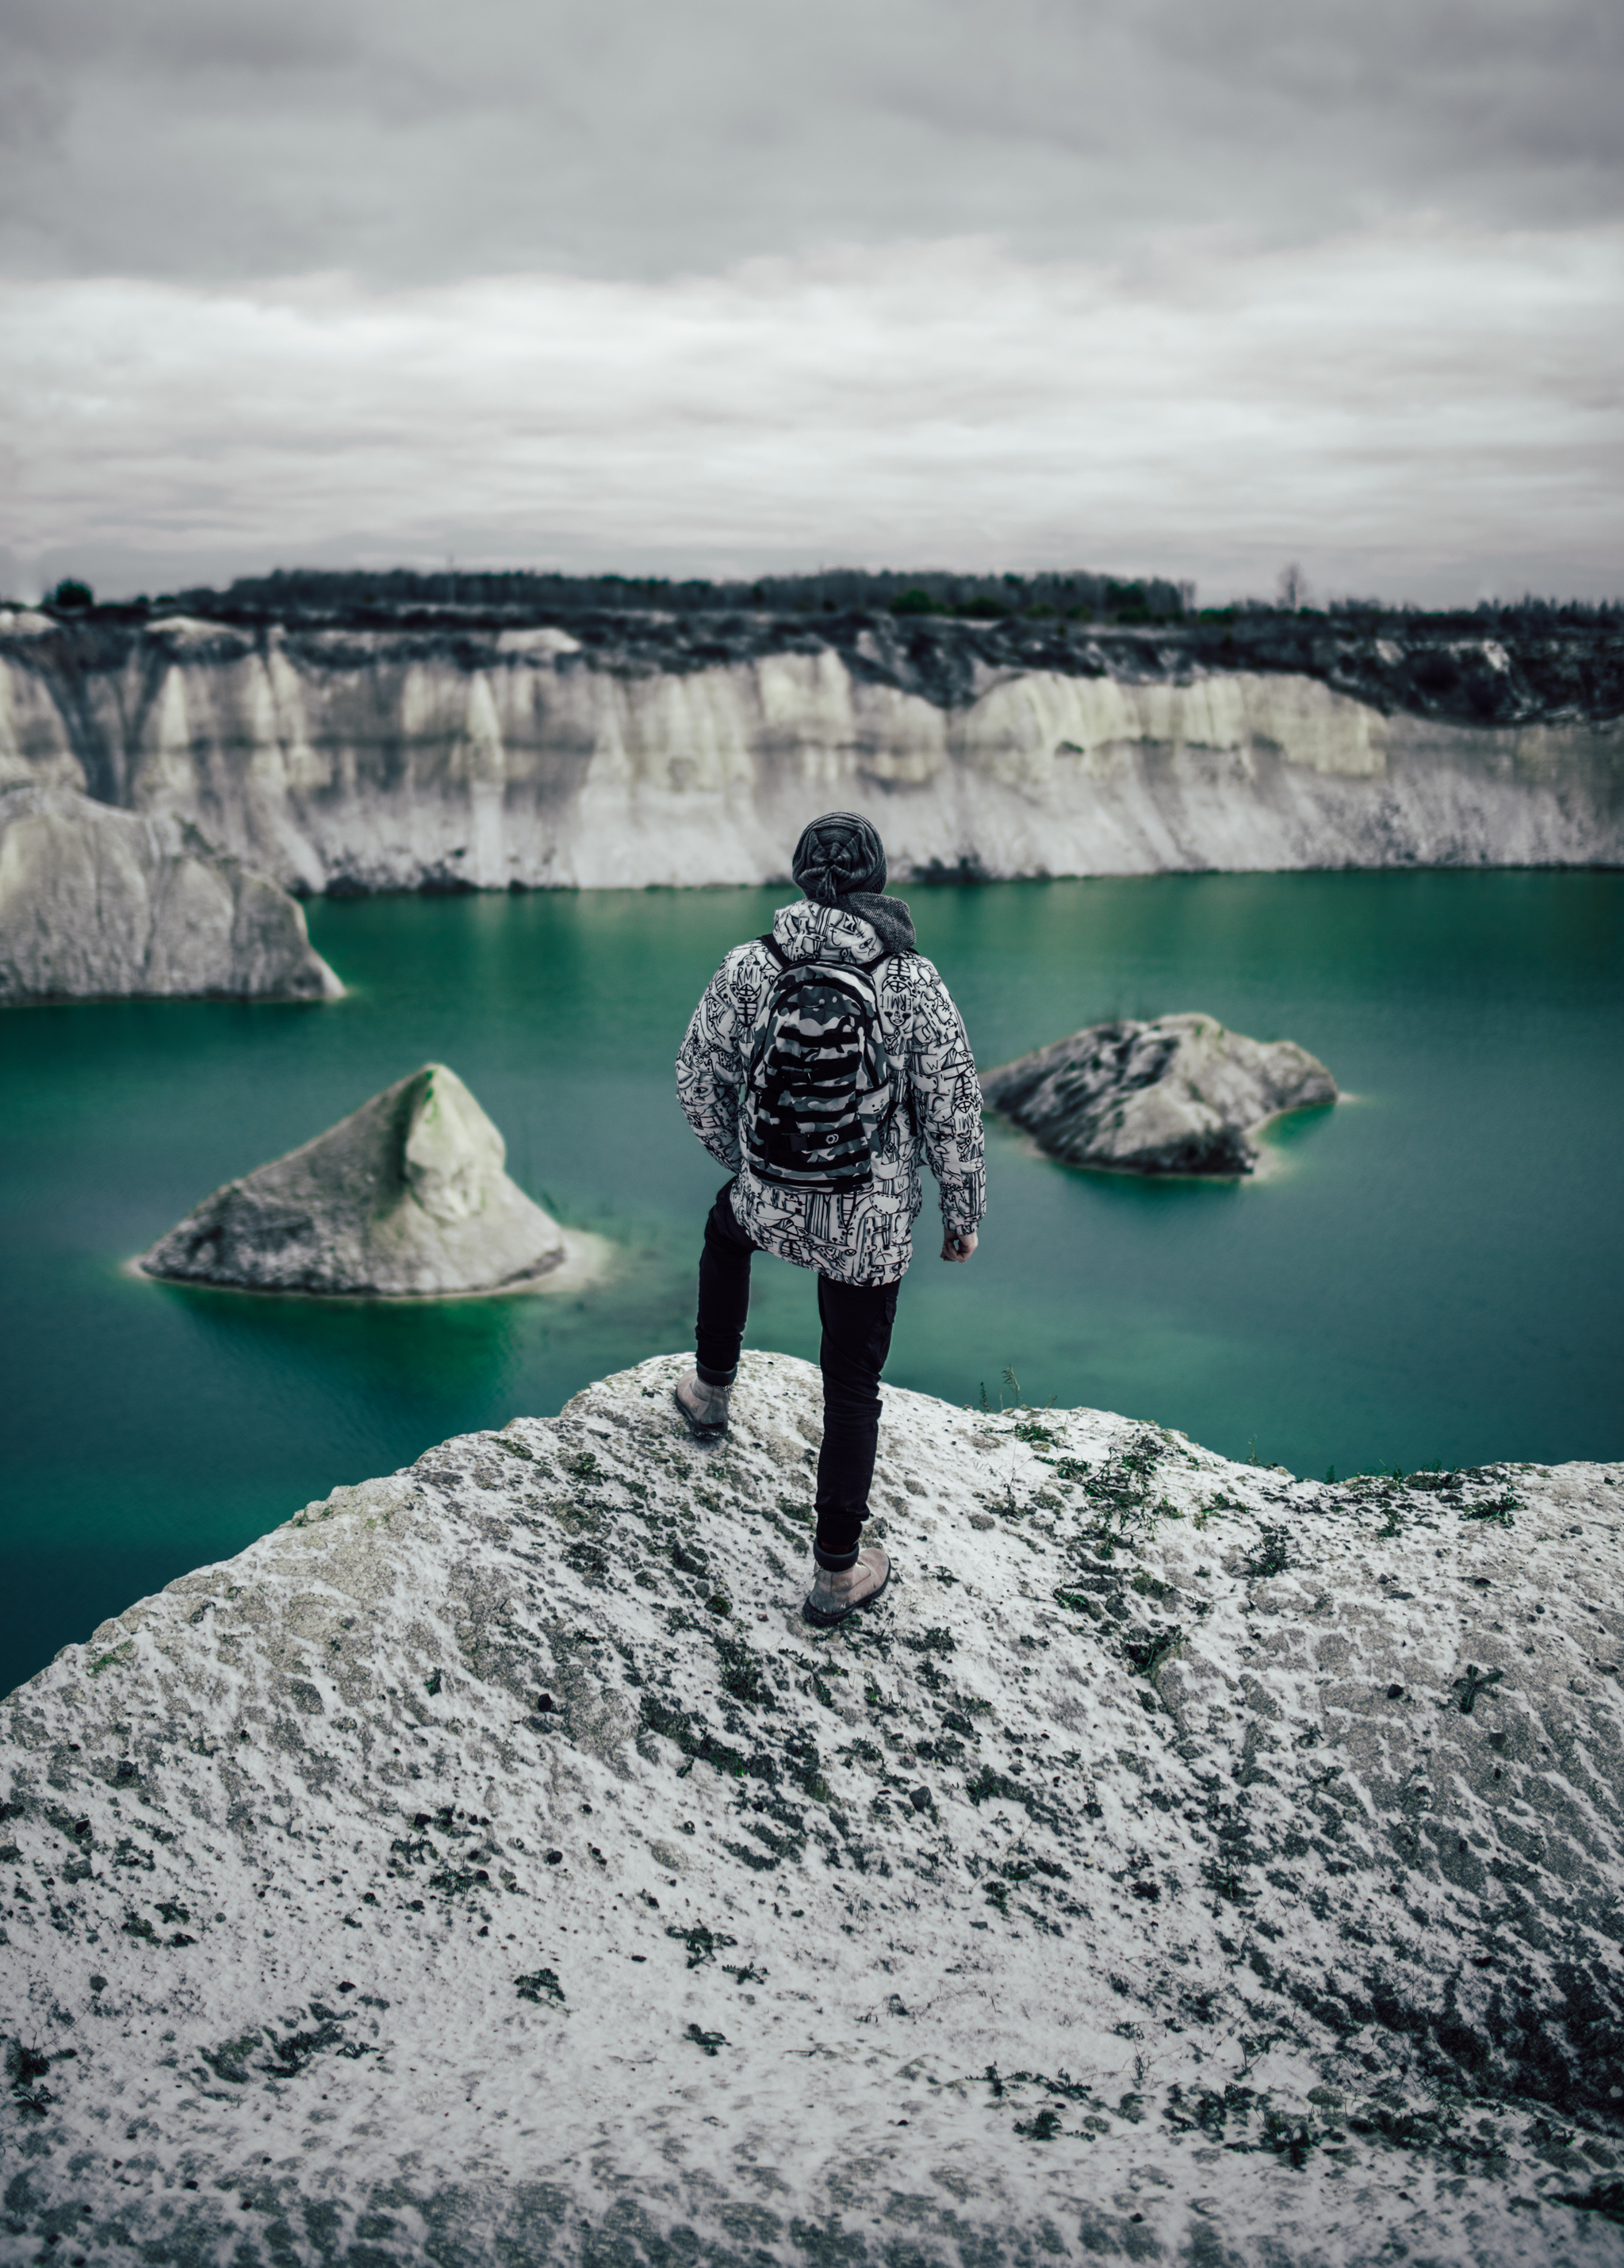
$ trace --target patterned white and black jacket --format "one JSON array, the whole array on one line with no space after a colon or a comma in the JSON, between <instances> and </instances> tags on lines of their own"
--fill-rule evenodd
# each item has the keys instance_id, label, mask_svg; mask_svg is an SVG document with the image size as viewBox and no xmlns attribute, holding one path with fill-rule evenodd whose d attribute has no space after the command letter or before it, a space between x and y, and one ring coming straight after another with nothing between
<instances>
[{"instance_id":1,"label":"patterned white and black jacket","mask_svg":"<svg viewBox=\"0 0 1624 2268\"><path fill-rule=\"evenodd\" d=\"M870 1186L835 1194L801 1191L761 1182L745 1163L739 1133L746 1049L757 1012L779 968L759 938L731 950L696 1007L676 1064L680 1105L702 1143L727 1171L739 1175L732 1203L739 1223L757 1246L838 1281L861 1285L897 1280L910 1263L912 1225L922 1208L920 1149L938 1182L944 1234L974 1231L985 1213L986 1185L981 1088L962 1020L940 975L930 960L915 952L893 953L873 970L887 1057L906 1085L873 1161ZM776 911L772 932L785 958L869 963L881 948L880 932L850 909L802 900Z\"/></svg>"}]
</instances>

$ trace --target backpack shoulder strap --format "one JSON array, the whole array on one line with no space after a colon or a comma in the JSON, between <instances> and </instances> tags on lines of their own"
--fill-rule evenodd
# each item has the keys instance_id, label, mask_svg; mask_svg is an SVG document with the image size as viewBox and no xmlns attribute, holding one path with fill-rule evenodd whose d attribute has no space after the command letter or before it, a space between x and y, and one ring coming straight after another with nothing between
<instances>
[{"instance_id":1,"label":"backpack shoulder strap","mask_svg":"<svg viewBox=\"0 0 1624 2268\"><path fill-rule=\"evenodd\" d=\"M771 931L761 934L758 941L768 949L782 971L790 965Z\"/></svg>"}]
</instances>

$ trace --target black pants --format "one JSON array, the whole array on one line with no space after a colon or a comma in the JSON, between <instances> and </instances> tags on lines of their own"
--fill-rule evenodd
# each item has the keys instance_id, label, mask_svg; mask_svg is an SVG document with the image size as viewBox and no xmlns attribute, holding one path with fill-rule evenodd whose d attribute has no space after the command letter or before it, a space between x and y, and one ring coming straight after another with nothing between
<instances>
[{"instance_id":1,"label":"black pants","mask_svg":"<svg viewBox=\"0 0 1624 2268\"><path fill-rule=\"evenodd\" d=\"M841 1570L856 1563L876 1456L880 1407L878 1381L889 1351L900 1283L853 1286L819 1276L825 1423L817 1475L814 1559L824 1569ZM747 1312L753 1244L733 1215L731 1181L719 1193L707 1221L700 1267L696 1344L698 1373L709 1383L728 1383L738 1366Z\"/></svg>"}]
</instances>

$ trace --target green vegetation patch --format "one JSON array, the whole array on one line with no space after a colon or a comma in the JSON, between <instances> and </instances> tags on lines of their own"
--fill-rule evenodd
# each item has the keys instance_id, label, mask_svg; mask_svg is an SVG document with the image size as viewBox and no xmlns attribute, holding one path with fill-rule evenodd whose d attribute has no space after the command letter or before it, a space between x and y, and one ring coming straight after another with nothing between
<instances>
[{"instance_id":1,"label":"green vegetation patch","mask_svg":"<svg viewBox=\"0 0 1624 2268\"><path fill-rule=\"evenodd\" d=\"M294 2032L271 2043L272 2061L263 2067L270 2077L286 2080L298 2076L321 2051L334 2046L354 2057L369 2051L357 2044L348 2043L337 2021L328 2021L314 2030Z\"/></svg>"},{"instance_id":2,"label":"green vegetation patch","mask_svg":"<svg viewBox=\"0 0 1624 2268\"><path fill-rule=\"evenodd\" d=\"M966 1793L972 1804L977 1808L986 1801L1005 1800L1019 1804L1032 1819L1053 1822L1054 1816L1053 1810L1037 1793L994 1769L984 1763L974 1778L966 1783Z\"/></svg>"},{"instance_id":3,"label":"green vegetation patch","mask_svg":"<svg viewBox=\"0 0 1624 2268\"><path fill-rule=\"evenodd\" d=\"M1123 1642L1124 1656L1134 1675L1149 1679L1175 1653L1182 1644L1184 1633L1180 1625L1173 1624L1161 1631L1125 1638Z\"/></svg>"},{"instance_id":4,"label":"green vegetation patch","mask_svg":"<svg viewBox=\"0 0 1624 2268\"><path fill-rule=\"evenodd\" d=\"M717 1635L715 1641L721 1663L721 1684L729 1696L752 1707L772 1709L777 1705L773 1691L764 1681L762 1661L746 1646L738 1640Z\"/></svg>"},{"instance_id":5,"label":"green vegetation patch","mask_svg":"<svg viewBox=\"0 0 1624 2268\"><path fill-rule=\"evenodd\" d=\"M429 1878L429 1888L449 1896L461 1896L481 1886L489 1888L489 1879L488 1871L483 1869L473 1870L446 1868L437 1872Z\"/></svg>"},{"instance_id":6,"label":"green vegetation patch","mask_svg":"<svg viewBox=\"0 0 1624 2268\"><path fill-rule=\"evenodd\" d=\"M1260 1528L1257 1543L1246 1563L1246 1573L1256 1579L1267 1578L1283 1572L1292 1564L1290 1531L1283 1525L1268 1525Z\"/></svg>"},{"instance_id":7,"label":"green vegetation patch","mask_svg":"<svg viewBox=\"0 0 1624 2268\"><path fill-rule=\"evenodd\" d=\"M199 2051L201 2060L221 2081L232 2085L246 2085L251 2075L248 2058L262 2044L263 2036L258 2029L250 2029L212 2048L203 2048Z\"/></svg>"},{"instance_id":8,"label":"green vegetation patch","mask_svg":"<svg viewBox=\"0 0 1624 2268\"><path fill-rule=\"evenodd\" d=\"M713 1932L705 1925L696 1924L690 1926L669 1926L665 1932L668 1938L684 1943L687 1952L687 1967L691 1970L708 1962L713 1962L717 1949L731 1948L737 1945L736 1938L723 1933Z\"/></svg>"},{"instance_id":9,"label":"green vegetation patch","mask_svg":"<svg viewBox=\"0 0 1624 2268\"><path fill-rule=\"evenodd\" d=\"M1091 1512L1083 1532L1092 1538L1101 1556L1110 1557L1117 1547L1151 1529L1158 1518L1179 1516L1175 1506L1155 1491L1154 1480L1167 1444L1152 1428L1143 1427L1097 1464L1070 1458L1039 1458L1060 1480L1080 1485Z\"/></svg>"},{"instance_id":10,"label":"green vegetation patch","mask_svg":"<svg viewBox=\"0 0 1624 2268\"><path fill-rule=\"evenodd\" d=\"M764 1750L748 1755L717 1738L707 1727L697 1723L691 1713L646 1691L642 1698L640 1714L643 1727L673 1742L687 1756L702 1760L735 1778L755 1778L775 1783L780 1775L777 1761Z\"/></svg>"}]
</instances>

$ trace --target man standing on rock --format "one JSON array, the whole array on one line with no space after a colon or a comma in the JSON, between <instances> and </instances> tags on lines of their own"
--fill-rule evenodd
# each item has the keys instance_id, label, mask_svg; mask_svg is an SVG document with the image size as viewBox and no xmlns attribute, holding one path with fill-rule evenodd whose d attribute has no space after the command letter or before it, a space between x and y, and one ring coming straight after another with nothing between
<instances>
[{"instance_id":1,"label":"man standing on rock","mask_svg":"<svg viewBox=\"0 0 1624 2268\"><path fill-rule=\"evenodd\" d=\"M878 831L861 815L834 812L809 824L797 845L791 870L805 897L778 910L770 933L731 950L697 1005L677 1062L678 1099L698 1138L731 1174L707 1220L700 1268L695 1366L679 1381L675 1399L692 1433L703 1442L724 1436L747 1310L752 1251L763 1248L818 1273L825 1420L816 1487L815 1578L803 1610L812 1623L830 1625L880 1595L891 1574L886 1553L859 1547L877 1450L881 1378L921 1197L921 1150L939 1183L944 1262L968 1261L986 1206L981 1089L961 1019L937 970L917 951L908 905L883 894L888 868Z\"/></svg>"}]
</instances>

